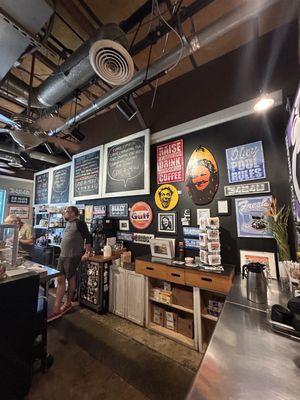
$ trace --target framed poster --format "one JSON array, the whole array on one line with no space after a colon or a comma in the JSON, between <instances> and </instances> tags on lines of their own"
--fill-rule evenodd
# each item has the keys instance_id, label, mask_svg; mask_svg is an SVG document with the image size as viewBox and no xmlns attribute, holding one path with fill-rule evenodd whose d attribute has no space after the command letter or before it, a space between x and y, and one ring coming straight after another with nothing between
<instances>
[{"instance_id":1,"label":"framed poster","mask_svg":"<svg viewBox=\"0 0 300 400\"><path fill-rule=\"evenodd\" d=\"M200 219L202 218L206 218L206 219L210 218L210 209L197 209L197 225L200 225Z\"/></svg>"},{"instance_id":2,"label":"framed poster","mask_svg":"<svg viewBox=\"0 0 300 400\"><path fill-rule=\"evenodd\" d=\"M294 219L295 221L300 222L300 173L299 175L300 167L300 109L299 111L300 103L300 87L299 87L291 112L289 120L286 131L286 142L288 162L289 172L289 179L292 198L292 208Z\"/></svg>"},{"instance_id":3,"label":"framed poster","mask_svg":"<svg viewBox=\"0 0 300 400\"><path fill-rule=\"evenodd\" d=\"M55 167L51 169L51 186L50 205L64 205L69 203L70 199L70 190L71 168L71 162Z\"/></svg>"},{"instance_id":4,"label":"framed poster","mask_svg":"<svg viewBox=\"0 0 300 400\"><path fill-rule=\"evenodd\" d=\"M262 197L239 198L235 199L236 215L238 237L261 238L274 238L271 232L267 230L266 225L264 218L265 214L267 211L271 202L272 198L271 196L260 196Z\"/></svg>"},{"instance_id":5,"label":"framed poster","mask_svg":"<svg viewBox=\"0 0 300 400\"><path fill-rule=\"evenodd\" d=\"M29 219L29 206L16 206L13 205L9 206L9 214L13 214L21 218L21 220L24 220Z\"/></svg>"},{"instance_id":6,"label":"framed poster","mask_svg":"<svg viewBox=\"0 0 300 400\"><path fill-rule=\"evenodd\" d=\"M226 149L226 155L228 175L229 182L233 183L266 178L265 166L263 149L261 140L256 142L250 143L243 145L237 146L232 148Z\"/></svg>"},{"instance_id":7,"label":"framed poster","mask_svg":"<svg viewBox=\"0 0 300 400\"><path fill-rule=\"evenodd\" d=\"M158 232L169 233L173 233L175 234L177 230L176 222L176 212L169 212L167 213L158 213Z\"/></svg>"},{"instance_id":8,"label":"framed poster","mask_svg":"<svg viewBox=\"0 0 300 400\"><path fill-rule=\"evenodd\" d=\"M129 220L119 220L119 230L122 231L129 231Z\"/></svg>"},{"instance_id":9,"label":"framed poster","mask_svg":"<svg viewBox=\"0 0 300 400\"><path fill-rule=\"evenodd\" d=\"M161 145L157 146L157 184L170 183L175 182L179 182L184 181L184 158L183 143L183 139L178 140L174 141Z\"/></svg>"},{"instance_id":10,"label":"framed poster","mask_svg":"<svg viewBox=\"0 0 300 400\"><path fill-rule=\"evenodd\" d=\"M103 188L102 193L103 197L117 197L150 194L150 141L149 137L150 131L147 129L145 130L109 143L104 146L104 171Z\"/></svg>"},{"instance_id":11,"label":"framed poster","mask_svg":"<svg viewBox=\"0 0 300 400\"><path fill-rule=\"evenodd\" d=\"M96 218L102 218L106 216L106 205L94 205L93 212L93 216Z\"/></svg>"},{"instance_id":12,"label":"framed poster","mask_svg":"<svg viewBox=\"0 0 300 400\"><path fill-rule=\"evenodd\" d=\"M217 204L218 206L218 214L221 215L230 215L231 211L231 204L229 199L221 199L223 200L218 200Z\"/></svg>"},{"instance_id":13,"label":"framed poster","mask_svg":"<svg viewBox=\"0 0 300 400\"><path fill-rule=\"evenodd\" d=\"M47 169L36 173L34 175L34 187L33 191L34 195L34 205L44 205L49 204L50 200L50 194L51 180L50 173L51 169Z\"/></svg>"},{"instance_id":14,"label":"framed poster","mask_svg":"<svg viewBox=\"0 0 300 400\"><path fill-rule=\"evenodd\" d=\"M243 265L250 263L260 263L266 265L269 274L272 279L278 279L278 272L277 268L276 263L275 253L269 252L265 252L246 250L240 250L240 261L241 273Z\"/></svg>"},{"instance_id":15,"label":"framed poster","mask_svg":"<svg viewBox=\"0 0 300 400\"><path fill-rule=\"evenodd\" d=\"M76 200L83 200L99 198L101 197L101 189L103 170L102 172L103 156L103 147L102 145L74 155L72 160L71 177L71 187L72 199Z\"/></svg>"},{"instance_id":16,"label":"framed poster","mask_svg":"<svg viewBox=\"0 0 300 400\"><path fill-rule=\"evenodd\" d=\"M133 234L133 242L135 243L147 245L150 245L150 240L153 239L154 239L154 234L135 233L133 233Z\"/></svg>"}]
</instances>

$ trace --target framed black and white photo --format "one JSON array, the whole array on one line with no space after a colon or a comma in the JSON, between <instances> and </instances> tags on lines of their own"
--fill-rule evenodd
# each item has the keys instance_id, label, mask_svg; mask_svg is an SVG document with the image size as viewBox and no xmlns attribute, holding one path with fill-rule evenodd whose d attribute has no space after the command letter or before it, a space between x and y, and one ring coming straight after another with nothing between
<instances>
[{"instance_id":1,"label":"framed black and white photo","mask_svg":"<svg viewBox=\"0 0 300 400\"><path fill-rule=\"evenodd\" d=\"M150 194L150 131L147 129L142 131L106 144L104 147L104 163L103 186L102 193L103 197L117 197Z\"/></svg>"},{"instance_id":2,"label":"framed black and white photo","mask_svg":"<svg viewBox=\"0 0 300 400\"><path fill-rule=\"evenodd\" d=\"M206 218L206 219L210 218L210 209L197 209L197 225L200 225L200 219L202 218Z\"/></svg>"},{"instance_id":3,"label":"framed black and white photo","mask_svg":"<svg viewBox=\"0 0 300 400\"><path fill-rule=\"evenodd\" d=\"M173 257L172 252L172 242L166 239L158 239L154 238L156 239L150 239L150 241L151 253L152 257L166 258L170 259Z\"/></svg>"},{"instance_id":4,"label":"framed black and white photo","mask_svg":"<svg viewBox=\"0 0 300 400\"><path fill-rule=\"evenodd\" d=\"M226 199L221 199L223 200L218 200L218 214L221 215L230 215L231 211L231 205L230 200Z\"/></svg>"},{"instance_id":5,"label":"framed black and white photo","mask_svg":"<svg viewBox=\"0 0 300 400\"><path fill-rule=\"evenodd\" d=\"M176 216L177 218L176 212L170 212L168 213L158 213L158 232L171 233L177 234L176 233L177 229L176 222Z\"/></svg>"},{"instance_id":6,"label":"framed black and white photo","mask_svg":"<svg viewBox=\"0 0 300 400\"><path fill-rule=\"evenodd\" d=\"M119 220L119 230L122 231L129 231L129 220Z\"/></svg>"}]
</instances>

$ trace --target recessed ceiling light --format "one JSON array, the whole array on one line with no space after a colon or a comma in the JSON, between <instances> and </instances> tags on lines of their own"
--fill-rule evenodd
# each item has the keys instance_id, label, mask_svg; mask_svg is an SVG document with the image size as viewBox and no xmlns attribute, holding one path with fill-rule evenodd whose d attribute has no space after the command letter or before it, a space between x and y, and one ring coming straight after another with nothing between
<instances>
[{"instance_id":1,"label":"recessed ceiling light","mask_svg":"<svg viewBox=\"0 0 300 400\"><path fill-rule=\"evenodd\" d=\"M267 96L269 95L264 95L260 97L260 98L253 107L256 112L261 112L266 110L270 108L274 105L274 99L270 97Z\"/></svg>"}]
</instances>

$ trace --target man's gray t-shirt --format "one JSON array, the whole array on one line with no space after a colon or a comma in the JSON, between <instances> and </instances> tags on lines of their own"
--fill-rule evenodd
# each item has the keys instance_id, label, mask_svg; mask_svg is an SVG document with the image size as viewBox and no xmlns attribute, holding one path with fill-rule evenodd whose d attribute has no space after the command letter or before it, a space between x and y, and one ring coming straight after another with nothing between
<instances>
[{"instance_id":1,"label":"man's gray t-shirt","mask_svg":"<svg viewBox=\"0 0 300 400\"><path fill-rule=\"evenodd\" d=\"M77 222L76 220L72 221L67 221L66 225L61 243L61 251L60 256L63 257L69 257L78 256L83 253L84 245L84 240L82 235L78 229Z\"/></svg>"}]
</instances>

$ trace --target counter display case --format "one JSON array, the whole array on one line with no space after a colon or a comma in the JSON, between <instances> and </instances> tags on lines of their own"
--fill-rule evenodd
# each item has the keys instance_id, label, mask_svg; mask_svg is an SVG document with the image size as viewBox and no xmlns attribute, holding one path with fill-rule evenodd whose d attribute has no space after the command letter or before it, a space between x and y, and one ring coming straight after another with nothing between
<instances>
[{"instance_id":1,"label":"counter display case","mask_svg":"<svg viewBox=\"0 0 300 400\"><path fill-rule=\"evenodd\" d=\"M0 264L4 266L7 270L15 268L17 266L18 244L18 239L19 231L18 226L14 225L4 224L0 224Z\"/></svg>"}]
</instances>

